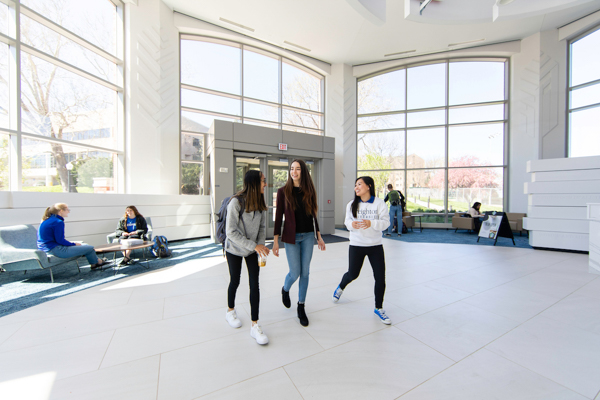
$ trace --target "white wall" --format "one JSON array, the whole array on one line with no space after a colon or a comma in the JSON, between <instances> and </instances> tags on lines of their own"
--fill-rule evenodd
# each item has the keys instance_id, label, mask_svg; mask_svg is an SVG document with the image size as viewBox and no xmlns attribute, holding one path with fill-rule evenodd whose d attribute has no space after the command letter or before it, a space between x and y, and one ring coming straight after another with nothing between
<instances>
[{"instance_id":1,"label":"white wall","mask_svg":"<svg viewBox=\"0 0 600 400\"><path fill-rule=\"evenodd\" d=\"M54 193L0 192L0 226L7 226L23 224L31 224L38 227L46 207L58 202L68 203L71 212L65 221L66 227L66 239L71 240L81 240L92 245L106 244L106 235L115 231L118 221L124 214L126 206L135 205L143 216L152 218L153 235L164 235L170 240L210 236L210 200L208 196L104 194Z\"/></svg>"},{"instance_id":2,"label":"white wall","mask_svg":"<svg viewBox=\"0 0 600 400\"><path fill-rule=\"evenodd\" d=\"M356 154L356 118L357 114L356 105L356 79L352 72L352 66L345 64L333 64L331 70L331 75L326 78L326 136L335 137L335 225L340 226L344 224L346 204L353 199L353 190L357 163Z\"/></svg>"},{"instance_id":3,"label":"white wall","mask_svg":"<svg viewBox=\"0 0 600 400\"><path fill-rule=\"evenodd\" d=\"M179 36L173 22L173 13L161 0L142 0L136 5L129 3L125 5L126 37L126 96L125 104L127 140L125 145L126 159L125 163L126 171L125 193L172 194L179 194L180 144L179 123Z\"/></svg>"}]
</instances>

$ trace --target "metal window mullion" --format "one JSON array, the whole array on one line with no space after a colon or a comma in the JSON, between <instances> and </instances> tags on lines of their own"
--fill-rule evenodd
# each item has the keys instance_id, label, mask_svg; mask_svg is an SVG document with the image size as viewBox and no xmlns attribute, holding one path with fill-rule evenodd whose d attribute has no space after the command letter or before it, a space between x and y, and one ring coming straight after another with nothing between
<instances>
[{"instance_id":1,"label":"metal window mullion","mask_svg":"<svg viewBox=\"0 0 600 400\"><path fill-rule=\"evenodd\" d=\"M322 112L311 110L301 108L288 105L282 105L283 108L287 110L295 111L299 112L303 112L307 114L311 114L319 116L323 116L325 114Z\"/></svg>"},{"instance_id":2,"label":"metal window mullion","mask_svg":"<svg viewBox=\"0 0 600 400\"><path fill-rule=\"evenodd\" d=\"M78 147L86 149L91 149L111 153L119 154L119 155L123 154L123 151L104 147L99 146L91 144L87 144L63 139L53 138L46 136L30 133L22 132L21 135L22 138L29 138L35 140L46 142L61 144L61 145Z\"/></svg>"},{"instance_id":3,"label":"metal window mullion","mask_svg":"<svg viewBox=\"0 0 600 400\"><path fill-rule=\"evenodd\" d=\"M116 131L117 129L118 147L123 153L117 155L117 167L115 173L117 180L115 185L118 193L125 193L126 188L125 184L126 180L126 132L126 115L125 110L126 104L124 91L117 91L115 94L117 100ZM125 9L124 4L117 0L116 1L121 4L115 4L115 9L117 21L116 32L116 56L122 60L125 60ZM117 75L117 83L124 89L126 82L125 69L125 62L116 65Z\"/></svg>"},{"instance_id":4,"label":"metal window mullion","mask_svg":"<svg viewBox=\"0 0 600 400\"><path fill-rule=\"evenodd\" d=\"M278 118L279 124L281 129L283 129L283 92L283 87L282 89L283 81L283 58L279 56L278 71L278 101L279 105L278 110Z\"/></svg>"},{"instance_id":5,"label":"metal window mullion","mask_svg":"<svg viewBox=\"0 0 600 400\"><path fill-rule=\"evenodd\" d=\"M449 62L445 62L446 70L446 81L445 90L446 94L445 109L445 171L445 185L444 208L445 206L444 215L444 222L447 223L448 221L448 215L449 201L448 197L449 191L449 129L449 81L450 77L449 66Z\"/></svg>"},{"instance_id":6,"label":"metal window mullion","mask_svg":"<svg viewBox=\"0 0 600 400\"><path fill-rule=\"evenodd\" d=\"M581 84L569 87L570 92L571 91L581 89L589 86L593 86L597 84L600 84L600 79L596 79L598 80L595 80Z\"/></svg>"},{"instance_id":7,"label":"metal window mullion","mask_svg":"<svg viewBox=\"0 0 600 400\"><path fill-rule=\"evenodd\" d=\"M571 113L580 111L584 111L588 109L596 108L596 107L600 106L600 103L593 103L595 104L590 104L585 106L577 107L578 108L569 109L568 112Z\"/></svg>"},{"instance_id":8,"label":"metal window mullion","mask_svg":"<svg viewBox=\"0 0 600 400\"><path fill-rule=\"evenodd\" d=\"M25 52L64 69L75 74L99 84L109 89L120 92L124 89L116 85L79 68L69 64L59 59L23 43L21 43L21 49Z\"/></svg>"},{"instance_id":9,"label":"metal window mullion","mask_svg":"<svg viewBox=\"0 0 600 400\"><path fill-rule=\"evenodd\" d=\"M207 94L223 97L230 98L236 100L240 100L243 98L239 95L233 94L215 90L196 86L188 84L182 83L181 84L181 89L191 90L194 91Z\"/></svg>"},{"instance_id":10,"label":"metal window mullion","mask_svg":"<svg viewBox=\"0 0 600 400\"><path fill-rule=\"evenodd\" d=\"M123 63L122 59L120 59L83 38L42 15L31 9L23 5L21 7L21 13L32 19L36 22L56 32L70 40L76 43L102 57L116 64L122 65Z\"/></svg>"},{"instance_id":11,"label":"metal window mullion","mask_svg":"<svg viewBox=\"0 0 600 400\"><path fill-rule=\"evenodd\" d=\"M223 113L206 110L202 109L198 109L190 107L186 107L182 106L181 109L183 111L206 114L217 117L222 117L234 119L241 119L241 116Z\"/></svg>"},{"instance_id":12,"label":"metal window mullion","mask_svg":"<svg viewBox=\"0 0 600 400\"><path fill-rule=\"evenodd\" d=\"M14 46L16 43L15 39L12 38L2 33L0 33L0 43L5 43L5 44L10 46Z\"/></svg>"},{"instance_id":13,"label":"metal window mullion","mask_svg":"<svg viewBox=\"0 0 600 400\"><path fill-rule=\"evenodd\" d=\"M240 112L242 124L244 121L244 116L245 118L244 111L244 46L242 45L239 47L240 51L240 92L241 96L240 107Z\"/></svg>"},{"instance_id":14,"label":"metal window mullion","mask_svg":"<svg viewBox=\"0 0 600 400\"><path fill-rule=\"evenodd\" d=\"M19 2L15 2L13 6L8 8L9 23L9 32L16 40L13 44L9 46L8 68L9 75L8 79L9 85L9 128L17 134L10 134L9 164L10 162L9 172L10 176L9 181L9 187L11 191L20 191L22 188L22 165L21 161L22 157L21 122L21 56L20 29L20 6Z\"/></svg>"}]
</instances>

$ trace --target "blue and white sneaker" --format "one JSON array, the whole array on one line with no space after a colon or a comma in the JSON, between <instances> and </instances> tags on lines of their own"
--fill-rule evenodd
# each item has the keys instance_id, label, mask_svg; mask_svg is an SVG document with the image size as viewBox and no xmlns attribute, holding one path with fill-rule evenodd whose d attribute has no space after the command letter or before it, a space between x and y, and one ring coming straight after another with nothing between
<instances>
[{"instance_id":1,"label":"blue and white sneaker","mask_svg":"<svg viewBox=\"0 0 600 400\"><path fill-rule=\"evenodd\" d=\"M381 308L379 309L375 308L374 310L374 314L378 316L380 318L381 322L387 325L391 325L392 323L391 319L386 315L384 310Z\"/></svg>"},{"instance_id":2,"label":"blue and white sneaker","mask_svg":"<svg viewBox=\"0 0 600 400\"><path fill-rule=\"evenodd\" d=\"M337 303L339 300L343 292L343 291L339 285L338 286L337 288L336 288L332 297L332 301L335 303Z\"/></svg>"}]
</instances>

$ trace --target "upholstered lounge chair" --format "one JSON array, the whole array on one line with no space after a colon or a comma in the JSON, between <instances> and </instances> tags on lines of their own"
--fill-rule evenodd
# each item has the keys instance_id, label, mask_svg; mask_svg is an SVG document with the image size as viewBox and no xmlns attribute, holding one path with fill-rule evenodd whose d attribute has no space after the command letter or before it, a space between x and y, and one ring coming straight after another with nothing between
<instances>
[{"instance_id":1,"label":"upholstered lounge chair","mask_svg":"<svg viewBox=\"0 0 600 400\"><path fill-rule=\"evenodd\" d=\"M455 214L452 218L452 227L456 227L455 232L457 232L459 228L460 230L465 229L470 231L474 231L475 230L475 226L473 218L468 217L464 217L461 215L469 215L466 213L455 213Z\"/></svg>"},{"instance_id":2,"label":"upholstered lounge chair","mask_svg":"<svg viewBox=\"0 0 600 400\"><path fill-rule=\"evenodd\" d=\"M59 258L48 254L37 249L37 229L31 225L15 225L17 226L0 227L0 270L4 272L19 271L23 271L39 269L49 269L52 284L54 281L52 271L53 267L75 260L79 271L79 264L77 261L81 256L66 258Z\"/></svg>"},{"instance_id":3,"label":"upholstered lounge chair","mask_svg":"<svg viewBox=\"0 0 600 400\"><path fill-rule=\"evenodd\" d=\"M150 217L145 217L146 223L147 223L148 231L146 235L148 241L151 241L153 232L152 226L152 222ZM112 233L107 235L107 243L110 244L116 241L118 241L115 232Z\"/></svg>"}]
</instances>

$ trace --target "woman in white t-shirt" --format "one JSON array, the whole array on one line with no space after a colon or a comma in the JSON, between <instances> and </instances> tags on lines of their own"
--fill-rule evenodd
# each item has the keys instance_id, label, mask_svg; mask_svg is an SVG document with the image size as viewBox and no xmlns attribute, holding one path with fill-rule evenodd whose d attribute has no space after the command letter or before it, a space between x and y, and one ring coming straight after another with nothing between
<instances>
[{"instance_id":1,"label":"woman in white t-shirt","mask_svg":"<svg viewBox=\"0 0 600 400\"><path fill-rule=\"evenodd\" d=\"M484 216L485 218L485 215L480 212L481 204L480 202L475 202L473 205L467 212L474 220L475 232L478 233L480 229L482 222Z\"/></svg>"},{"instance_id":2,"label":"woman in white t-shirt","mask_svg":"<svg viewBox=\"0 0 600 400\"><path fill-rule=\"evenodd\" d=\"M347 205L345 221L346 226L350 232L349 261L349 267L335 291L332 299L334 303L338 301L347 285L359 276L366 256L368 257L373 270L375 281L375 308L374 312L384 324L391 324L391 320L385 313L382 307L385 290L385 258L382 243L382 231L389 227L390 221L387 206L382 199L375 197L374 180L370 177L364 176L358 178L355 182L355 198Z\"/></svg>"}]
</instances>

